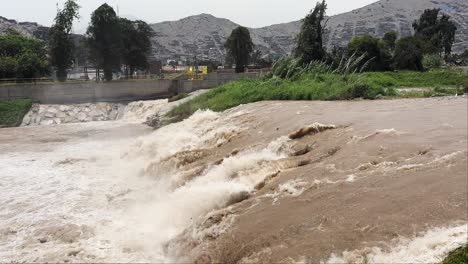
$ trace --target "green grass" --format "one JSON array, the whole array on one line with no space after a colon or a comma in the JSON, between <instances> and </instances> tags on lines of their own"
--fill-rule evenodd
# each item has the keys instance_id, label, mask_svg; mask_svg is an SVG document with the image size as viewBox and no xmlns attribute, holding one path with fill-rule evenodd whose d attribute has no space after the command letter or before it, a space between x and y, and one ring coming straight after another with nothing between
<instances>
[{"instance_id":1,"label":"green grass","mask_svg":"<svg viewBox=\"0 0 468 264\"><path fill-rule=\"evenodd\" d=\"M468 74L461 72L463 71L449 70L435 70L427 72L412 72L408 71L402 72L374 72L361 74L370 82L375 85L378 85L386 87L435 87L439 86L452 87L458 87L465 81L468 79Z\"/></svg>"},{"instance_id":2,"label":"green grass","mask_svg":"<svg viewBox=\"0 0 468 264\"><path fill-rule=\"evenodd\" d=\"M16 126L20 125L24 116L30 109L33 103L33 101L29 99L18 99L16 100L0 100L0 127L9 127Z\"/></svg>"},{"instance_id":3,"label":"green grass","mask_svg":"<svg viewBox=\"0 0 468 264\"><path fill-rule=\"evenodd\" d=\"M451 252L447 258L446 257L442 263L443 264L468 264L468 245L463 246Z\"/></svg>"},{"instance_id":4,"label":"green grass","mask_svg":"<svg viewBox=\"0 0 468 264\"><path fill-rule=\"evenodd\" d=\"M428 97L432 96L451 95L462 92L459 88L468 78L468 74L459 71L440 70L428 72L402 72L396 73L392 72L356 74L345 76L333 74L305 74L293 80L284 80L276 77L263 79L245 79L223 85L180 105L167 114L174 121L179 121L189 116L199 109L210 109L214 111L222 111L243 104L267 100L348 100L361 97L367 99L374 99L384 97L393 98ZM426 88L422 91L414 91L398 92L396 88L409 88L413 87Z\"/></svg>"}]
</instances>

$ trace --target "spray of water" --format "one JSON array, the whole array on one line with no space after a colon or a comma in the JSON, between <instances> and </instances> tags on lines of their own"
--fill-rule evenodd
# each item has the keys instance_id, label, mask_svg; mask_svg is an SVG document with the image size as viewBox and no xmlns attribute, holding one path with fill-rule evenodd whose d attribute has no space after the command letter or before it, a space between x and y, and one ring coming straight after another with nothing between
<instances>
[{"instance_id":1,"label":"spray of water","mask_svg":"<svg viewBox=\"0 0 468 264\"><path fill-rule=\"evenodd\" d=\"M395 263L440 263L447 255L451 251L465 244L468 240L468 225L464 224L462 225L443 228L438 228L430 230L413 239L399 239L389 250L383 249L379 247L367 248L350 252L345 252L340 255L333 255L328 259L327 263L367 263Z\"/></svg>"}]
</instances>

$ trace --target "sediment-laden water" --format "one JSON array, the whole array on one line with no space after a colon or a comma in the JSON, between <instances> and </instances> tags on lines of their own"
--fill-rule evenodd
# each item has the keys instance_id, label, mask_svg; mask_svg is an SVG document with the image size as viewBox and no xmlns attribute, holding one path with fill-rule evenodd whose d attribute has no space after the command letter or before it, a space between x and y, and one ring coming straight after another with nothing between
<instances>
[{"instance_id":1,"label":"sediment-laden water","mask_svg":"<svg viewBox=\"0 0 468 264\"><path fill-rule=\"evenodd\" d=\"M224 113L200 111L185 121L154 130L134 122L151 111L139 104L130 105L122 120L4 129L0 133L0 262L214 262L225 261L242 262L277 261L294 263L323 261L331 263L367 260L371 262L430 262L437 261L466 240L466 180L466 119L465 98L450 102L433 100L348 103L284 103L267 102L237 108ZM373 111L375 120L368 119L365 111ZM412 114L401 115L411 108ZM338 115L346 109L347 115Z\"/></svg>"}]
</instances>

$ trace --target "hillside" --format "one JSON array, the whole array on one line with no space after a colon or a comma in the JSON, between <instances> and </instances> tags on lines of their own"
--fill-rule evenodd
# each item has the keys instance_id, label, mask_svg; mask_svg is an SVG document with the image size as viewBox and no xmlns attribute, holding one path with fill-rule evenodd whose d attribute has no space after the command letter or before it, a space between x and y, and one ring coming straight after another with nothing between
<instances>
[{"instance_id":1,"label":"hillside","mask_svg":"<svg viewBox=\"0 0 468 264\"><path fill-rule=\"evenodd\" d=\"M369 34L381 37L388 31L395 30L402 36L407 36L413 33L412 22L421 15L424 9L433 8L439 8L444 12L450 15L458 27L454 52L462 52L468 48L468 0L382 0L353 11L329 17L325 39L328 48L346 45L352 37L356 35ZM225 56L224 44L231 31L239 25L225 18L218 18L208 14L195 15L176 21L168 21L151 25L156 34L153 40L153 57L160 59L189 58L195 55L199 58L208 58L222 61ZM300 29L301 21L295 21L289 23L279 24L261 28L250 28L252 38L257 48L264 54L269 54L275 56L281 56L292 53L295 43L294 39ZM26 22L19 22L0 17L0 34L10 28L14 29L28 35L35 36L43 39L47 39L47 28L34 23Z\"/></svg>"},{"instance_id":2,"label":"hillside","mask_svg":"<svg viewBox=\"0 0 468 264\"><path fill-rule=\"evenodd\" d=\"M382 0L353 11L330 17L327 26L327 33L325 37L328 48L346 45L354 35L370 34L381 37L390 30L397 30L402 37L414 33L411 24L427 8L439 8L450 15L459 27L454 51L459 53L468 47L468 3L464 0L440 0L436 1L420 0ZM157 57L170 58L176 55L207 57L214 59L223 59L225 54L223 45L232 30L239 25L229 20L215 17L207 14L195 15L178 21L164 22L151 25L157 34L154 40L154 52ZM285 55L291 52L295 44L294 39L298 32L301 24L300 20L288 23L275 25L266 27L250 29L253 40L259 50L266 54Z\"/></svg>"},{"instance_id":3,"label":"hillside","mask_svg":"<svg viewBox=\"0 0 468 264\"><path fill-rule=\"evenodd\" d=\"M14 30L24 35L36 37L40 39L47 39L48 33L49 28L47 27L42 26L34 22L19 22L15 20L11 19L8 19L4 17L0 16L0 34L4 34L5 33L9 30Z\"/></svg>"}]
</instances>

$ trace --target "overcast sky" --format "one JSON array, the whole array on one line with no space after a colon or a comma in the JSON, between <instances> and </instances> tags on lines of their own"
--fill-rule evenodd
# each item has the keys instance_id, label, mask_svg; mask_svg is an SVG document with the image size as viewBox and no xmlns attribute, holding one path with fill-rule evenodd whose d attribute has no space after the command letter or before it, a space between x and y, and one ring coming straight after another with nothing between
<instances>
[{"instance_id":1,"label":"overcast sky","mask_svg":"<svg viewBox=\"0 0 468 264\"><path fill-rule=\"evenodd\" d=\"M244 26L253 27L259 27L301 19L314 7L316 0L235 0L229 1L221 0L100 0L78 0L81 7L80 12L81 19L75 24L75 33L83 33L89 22L90 15L97 7L106 2L115 8L121 16L133 19L142 19L149 23L153 23L171 20L177 20L187 16L208 13L218 17L226 18ZM65 0L0 0L0 16L21 21L32 21L46 26L50 26L55 16L57 3L61 6ZM367 5L377 0L328 0L328 15L343 13Z\"/></svg>"}]
</instances>

